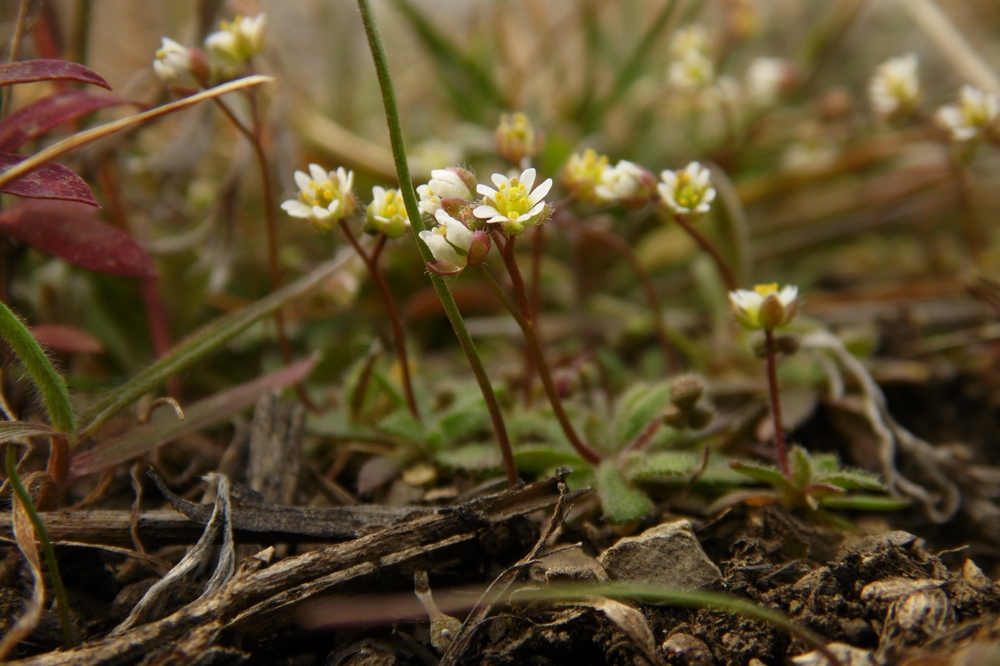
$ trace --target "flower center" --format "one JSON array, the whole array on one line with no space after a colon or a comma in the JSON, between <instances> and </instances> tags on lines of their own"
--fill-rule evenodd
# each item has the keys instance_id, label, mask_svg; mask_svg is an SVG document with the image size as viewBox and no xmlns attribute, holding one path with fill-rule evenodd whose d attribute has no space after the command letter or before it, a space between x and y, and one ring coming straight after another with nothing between
<instances>
[{"instance_id":1,"label":"flower center","mask_svg":"<svg viewBox=\"0 0 1000 666\"><path fill-rule=\"evenodd\" d=\"M509 220L516 220L522 215L528 212L529 208L528 192L522 183L521 184L516 176L507 183L501 183L499 191L494 198L496 207L499 213L506 216Z\"/></svg>"},{"instance_id":2,"label":"flower center","mask_svg":"<svg viewBox=\"0 0 1000 666\"><path fill-rule=\"evenodd\" d=\"M766 296L772 293L776 293L778 290L778 283L771 283L769 284L762 284L754 286L754 290L758 295L762 296Z\"/></svg>"},{"instance_id":3,"label":"flower center","mask_svg":"<svg viewBox=\"0 0 1000 666\"><path fill-rule=\"evenodd\" d=\"M331 203L338 198L338 192L332 181L328 180L323 182L310 181L308 190L303 190L299 195L302 202L310 206L319 206L327 209Z\"/></svg>"}]
</instances>

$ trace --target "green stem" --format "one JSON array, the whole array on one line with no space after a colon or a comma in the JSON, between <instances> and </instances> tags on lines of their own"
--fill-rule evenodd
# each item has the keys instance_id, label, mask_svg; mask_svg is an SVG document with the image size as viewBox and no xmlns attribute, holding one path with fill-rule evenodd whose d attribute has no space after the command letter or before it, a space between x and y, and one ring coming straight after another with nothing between
<instances>
[{"instance_id":1,"label":"green stem","mask_svg":"<svg viewBox=\"0 0 1000 666\"><path fill-rule=\"evenodd\" d=\"M775 435L775 446L779 467L787 479L791 480L787 450L784 438L779 389L776 368L776 361L777 351L773 331L764 329L767 372Z\"/></svg>"},{"instance_id":2,"label":"green stem","mask_svg":"<svg viewBox=\"0 0 1000 666\"><path fill-rule=\"evenodd\" d=\"M370 0L357 0L380 86L400 189L411 225L411 229L425 263L431 263L435 260L429 249L419 238L419 232L425 229L407 163L399 115L384 48L374 15ZM441 276L431 273L429 277L475 376L490 415L505 466L507 481L513 488L518 482L517 470L513 463L512 449L500 407L485 368L447 284Z\"/></svg>"},{"instance_id":3,"label":"green stem","mask_svg":"<svg viewBox=\"0 0 1000 666\"><path fill-rule=\"evenodd\" d=\"M27 490L20 479L17 469L17 459L13 444L8 441L6 455L6 472L13 492L29 516L41 546L46 562L54 595L57 602L59 619L63 631L66 648L70 649L77 645L69 613L69 607L65 590L58 567L53 548L44 524Z\"/></svg>"},{"instance_id":4,"label":"green stem","mask_svg":"<svg viewBox=\"0 0 1000 666\"><path fill-rule=\"evenodd\" d=\"M576 451L587 461L596 465L601 461L601 456L583 442L573 427L565 411L543 352L534 323L530 315L530 304L523 280L513 254L514 240L512 236L506 244L502 256L512 282L519 305L520 317L515 318L522 330L530 353L554 413L564 433ZM513 304L507 299L505 305L514 314ZM494 280L493 286L495 293L498 288Z\"/></svg>"},{"instance_id":5,"label":"green stem","mask_svg":"<svg viewBox=\"0 0 1000 666\"><path fill-rule=\"evenodd\" d=\"M395 348L401 366L404 389L407 405L414 418L420 421L421 417L417 404L413 387L405 341L405 336L398 310L395 301L382 273L378 270L377 261L387 241L387 236L381 232L370 256L366 253L347 223L346 219L341 218L339 222L341 228L354 250L361 258L379 290L385 307L389 315Z\"/></svg>"}]
</instances>

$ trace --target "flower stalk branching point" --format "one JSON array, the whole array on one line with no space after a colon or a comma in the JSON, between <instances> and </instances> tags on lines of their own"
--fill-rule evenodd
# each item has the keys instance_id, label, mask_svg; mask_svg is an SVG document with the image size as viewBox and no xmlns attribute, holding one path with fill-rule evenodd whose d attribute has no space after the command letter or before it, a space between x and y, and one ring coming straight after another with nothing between
<instances>
[{"instance_id":1,"label":"flower stalk branching point","mask_svg":"<svg viewBox=\"0 0 1000 666\"><path fill-rule=\"evenodd\" d=\"M798 288L791 284L779 289L777 284L760 284L752 290L734 290L729 293L729 298L732 309L739 323L749 330L762 330L765 337L765 352L769 390L775 434L775 445L778 464L782 473L789 478L791 473L784 435L776 367L776 360L778 349L774 333L776 329L788 325L794 318L799 307Z\"/></svg>"}]
</instances>

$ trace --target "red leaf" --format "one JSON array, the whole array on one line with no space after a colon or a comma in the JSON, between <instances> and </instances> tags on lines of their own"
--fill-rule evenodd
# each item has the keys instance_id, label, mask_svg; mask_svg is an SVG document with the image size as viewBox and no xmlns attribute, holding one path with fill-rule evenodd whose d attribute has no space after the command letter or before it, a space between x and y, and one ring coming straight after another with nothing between
<instances>
[{"instance_id":1,"label":"red leaf","mask_svg":"<svg viewBox=\"0 0 1000 666\"><path fill-rule=\"evenodd\" d=\"M84 180L70 169L55 163L48 163L0 188L0 192L16 196L34 199L53 199L83 203L96 207L98 204L90 188ZM0 151L0 173L28 158L26 157Z\"/></svg>"},{"instance_id":2,"label":"red leaf","mask_svg":"<svg viewBox=\"0 0 1000 666\"><path fill-rule=\"evenodd\" d=\"M88 333L75 327L55 324L39 324L30 328L30 332L39 344L49 350L59 352L77 354L96 354L104 352L104 347L100 342Z\"/></svg>"},{"instance_id":3,"label":"red leaf","mask_svg":"<svg viewBox=\"0 0 1000 666\"><path fill-rule=\"evenodd\" d=\"M95 94L85 90L67 89L35 101L0 121L0 151L13 152L27 141L44 133L58 125L95 111L111 106L129 104L143 105L139 103L115 97Z\"/></svg>"},{"instance_id":4,"label":"red leaf","mask_svg":"<svg viewBox=\"0 0 1000 666\"><path fill-rule=\"evenodd\" d=\"M111 86L99 75L83 65L69 61L56 59L37 59L4 64L0 65L0 86L51 80L71 80L96 85L110 90Z\"/></svg>"},{"instance_id":5,"label":"red leaf","mask_svg":"<svg viewBox=\"0 0 1000 666\"><path fill-rule=\"evenodd\" d=\"M76 204L56 202L26 202L0 213L0 233L26 243L78 266L98 272L119 276L148 278L156 275L152 259L138 243L122 230L97 220L93 209Z\"/></svg>"}]
</instances>

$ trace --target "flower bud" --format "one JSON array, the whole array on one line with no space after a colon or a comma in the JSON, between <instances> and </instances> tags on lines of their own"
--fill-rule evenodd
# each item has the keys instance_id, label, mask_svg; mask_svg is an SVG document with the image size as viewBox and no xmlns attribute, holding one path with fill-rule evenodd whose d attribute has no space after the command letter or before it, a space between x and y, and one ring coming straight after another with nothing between
<instances>
[{"instance_id":1,"label":"flower bud","mask_svg":"<svg viewBox=\"0 0 1000 666\"><path fill-rule=\"evenodd\" d=\"M694 375L687 374L677 378L672 382L671 387L670 399L673 404L683 409L687 409L693 406L700 400L704 393L705 386L702 380Z\"/></svg>"},{"instance_id":2,"label":"flower bud","mask_svg":"<svg viewBox=\"0 0 1000 666\"><path fill-rule=\"evenodd\" d=\"M505 160L518 166L526 158L532 157L538 153L542 146L543 138L541 134L536 132L527 115L519 112L512 114L502 114L500 122L495 135L498 154Z\"/></svg>"}]
</instances>

